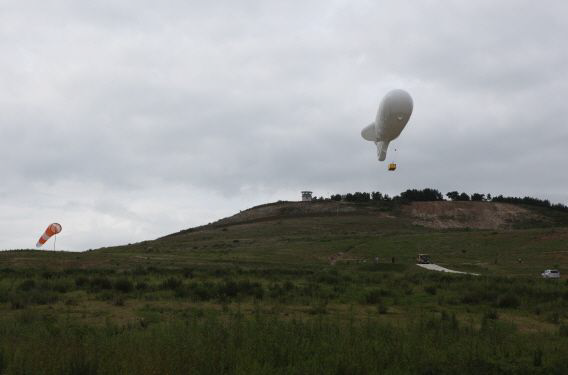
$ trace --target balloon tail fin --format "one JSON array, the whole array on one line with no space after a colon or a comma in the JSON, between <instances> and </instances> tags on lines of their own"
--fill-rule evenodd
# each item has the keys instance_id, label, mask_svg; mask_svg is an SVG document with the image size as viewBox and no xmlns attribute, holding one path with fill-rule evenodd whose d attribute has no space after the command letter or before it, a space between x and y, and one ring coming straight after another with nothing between
<instances>
[{"instance_id":1,"label":"balloon tail fin","mask_svg":"<svg viewBox=\"0 0 568 375\"><path fill-rule=\"evenodd\" d=\"M375 142L375 143L377 147L377 153L378 159L379 161L383 161L387 158L386 157L388 146L390 141L383 141L379 142Z\"/></svg>"}]
</instances>

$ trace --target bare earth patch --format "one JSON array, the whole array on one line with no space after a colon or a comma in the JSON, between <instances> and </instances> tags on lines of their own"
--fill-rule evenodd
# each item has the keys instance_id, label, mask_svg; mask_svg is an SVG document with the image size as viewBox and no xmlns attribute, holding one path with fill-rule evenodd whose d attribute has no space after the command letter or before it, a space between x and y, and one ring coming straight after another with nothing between
<instances>
[{"instance_id":1,"label":"bare earth patch","mask_svg":"<svg viewBox=\"0 0 568 375\"><path fill-rule=\"evenodd\" d=\"M504 203L476 202L414 202L403 207L402 210L404 215L411 218L414 224L436 229L457 228L491 229L508 228L517 221L535 219L542 219L540 216L524 208L515 205Z\"/></svg>"}]
</instances>

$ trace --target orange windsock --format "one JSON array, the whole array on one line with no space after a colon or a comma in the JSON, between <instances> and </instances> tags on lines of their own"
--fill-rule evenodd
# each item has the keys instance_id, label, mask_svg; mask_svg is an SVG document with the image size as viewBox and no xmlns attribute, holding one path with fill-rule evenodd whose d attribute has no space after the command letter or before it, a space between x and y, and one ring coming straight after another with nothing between
<instances>
[{"instance_id":1,"label":"orange windsock","mask_svg":"<svg viewBox=\"0 0 568 375\"><path fill-rule=\"evenodd\" d=\"M47 228L43 234L39 239L36 245L37 248L41 247L50 237L61 232L62 228L61 224L55 223L51 223Z\"/></svg>"}]
</instances>

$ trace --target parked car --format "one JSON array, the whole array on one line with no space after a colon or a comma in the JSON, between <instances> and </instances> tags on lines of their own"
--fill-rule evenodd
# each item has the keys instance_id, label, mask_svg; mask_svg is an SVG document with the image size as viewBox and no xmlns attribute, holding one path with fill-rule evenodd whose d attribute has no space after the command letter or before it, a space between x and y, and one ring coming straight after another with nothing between
<instances>
[{"instance_id":1,"label":"parked car","mask_svg":"<svg viewBox=\"0 0 568 375\"><path fill-rule=\"evenodd\" d=\"M552 269L548 269L550 270L546 270L540 275L544 278L560 278L560 274L558 270Z\"/></svg>"}]
</instances>

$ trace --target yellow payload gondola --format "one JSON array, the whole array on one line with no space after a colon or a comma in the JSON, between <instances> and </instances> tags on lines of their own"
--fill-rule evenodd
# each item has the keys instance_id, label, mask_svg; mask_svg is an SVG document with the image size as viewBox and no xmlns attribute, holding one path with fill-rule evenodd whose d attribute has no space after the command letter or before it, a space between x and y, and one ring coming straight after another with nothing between
<instances>
[{"instance_id":1,"label":"yellow payload gondola","mask_svg":"<svg viewBox=\"0 0 568 375\"><path fill-rule=\"evenodd\" d=\"M388 166L388 170L391 171L397 170L396 169L396 164L394 163L390 163Z\"/></svg>"}]
</instances>

